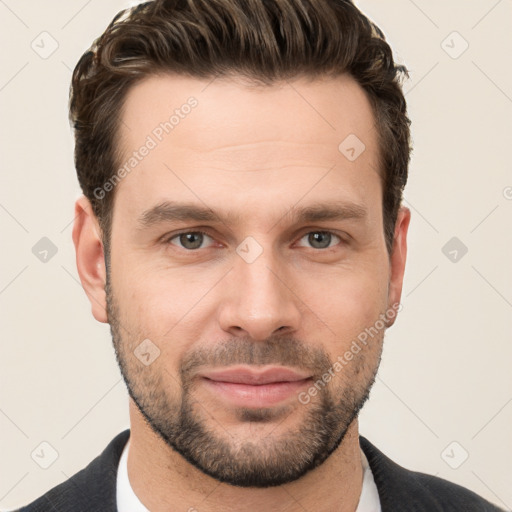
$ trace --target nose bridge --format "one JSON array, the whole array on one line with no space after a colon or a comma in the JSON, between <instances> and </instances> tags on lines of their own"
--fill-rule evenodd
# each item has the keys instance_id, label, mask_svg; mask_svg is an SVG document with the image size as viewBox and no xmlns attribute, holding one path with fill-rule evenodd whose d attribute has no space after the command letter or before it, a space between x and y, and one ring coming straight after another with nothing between
<instances>
[{"instance_id":1,"label":"nose bridge","mask_svg":"<svg viewBox=\"0 0 512 512\"><path fill-rule=\"evenodd\" d=\"M243 332L254 339L265 339L279 329L295 330L298 328L301 314L298 308L298 302L286 283L286 275L277 257L269 246L264 247L253 240L247 240L246 246L243 241L238 248L234 260L234 267L230 274L221 319L223 329L239 334Z\"/></svg>"},{"instance_id":2,"label":"nose bridge","mask_svg":"<svg viewBox=\"0 0 512 512\"><path fill-rule=\"evenodd\" d=\"M270 256L261 255L258 259L252 263L248 263L244 261L238 261L236 265L237 273L241 283L241 296L242 302L245 298L246 305L248 305L256 311L261 309L261 313L265 312L269 313L271 306L281 303L280 299L283 294L282 283L276 278L275 259Z\"/></svg>"}]
</instances>

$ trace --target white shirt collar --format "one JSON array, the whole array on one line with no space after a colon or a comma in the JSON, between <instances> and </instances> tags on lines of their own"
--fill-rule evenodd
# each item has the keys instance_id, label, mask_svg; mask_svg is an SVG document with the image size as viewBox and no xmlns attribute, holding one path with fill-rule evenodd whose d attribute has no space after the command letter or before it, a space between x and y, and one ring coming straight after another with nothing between
<instances>
[{"instance_id":1,"label":"white shirt collar","mask_svg":"<svg viewBox=\"0 0 512 512\"><path fill-rule=\"evenodd\" d=\"M373 477L373 474L369 465L367 458L362 449L360 449L364 473L363 478L362 490L357 508L355 512L381 512L380 499L379 500L378 490Z\"/></svg>"},{"instance_id":2,"label":"white shirt collar","mask_svg":"<svg viewBox=\"0 0 512 512\"><path fill-rule=\"evenodd\" d=\"M118 512L151 512L141 502L133 490L129 480L127 468L127 462L129 446L129 440L125 446L120 459L117 476L117 504ZM355 512L381 512L380 502L376 485L374 481L373 475L364 452L361 449L361 454L364 472L362 490L358 506Z\"/></svg>"},{"instance_id":3,"label":"white shirt collar","mask_svg":"<svg viewBox=\"0 0 512 512\"><path fill-rule=\"evenodd\" d=\"M133 490L129 480L127 468L127 462L129 446L129 440L123 450L119 463L117 477L117 486L116 495L118 512L150 512L141 502Z\"/></svg>"}]
</instances>

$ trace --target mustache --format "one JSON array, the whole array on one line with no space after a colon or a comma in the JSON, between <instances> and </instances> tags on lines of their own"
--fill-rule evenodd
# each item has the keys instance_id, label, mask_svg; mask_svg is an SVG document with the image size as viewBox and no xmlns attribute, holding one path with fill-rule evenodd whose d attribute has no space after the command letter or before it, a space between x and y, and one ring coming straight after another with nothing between
<instances>
[{"instance_id":1,"label":"mustache","mask_svg":"<svg viewBox=\"0 0 512 512\"><path fill-rule=\"evenodd\" d=\"M234 365L278 365L300 369L317 376L320 376L331 367L332 363L327 353L323 348L306 343L299 339L288 336L273 336L264 340L256 341L248 337L237 337L213 344L194 348L184 354L180 366L180 374L184 382L193 378L202 369L207 368L224 367Z\"/></svg>"}]
</instances>

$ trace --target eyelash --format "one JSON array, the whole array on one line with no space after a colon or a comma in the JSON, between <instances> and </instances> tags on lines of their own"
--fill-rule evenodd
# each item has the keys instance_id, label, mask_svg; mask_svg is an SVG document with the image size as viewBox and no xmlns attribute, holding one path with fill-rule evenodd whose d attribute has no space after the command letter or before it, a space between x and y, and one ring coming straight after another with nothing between
<instances>
[{"instance_id":1,"label":"eyelash","mask_svg":"<svg viewBox=\"0 0 512 512\"><path fill-rule=\"evenodd\" d=\"M207 237L214 239L206 231L198 230L193 230L191 231L183 231L176 233L169 237L163 239L164 244L170 244L175 245L181 249L187 252L193 253L198 251L202 248L194 249L188 249L179 246L175 244L172 244L172 240L177 239L180 235L189 234L200 234ZM313 230L303 234L298 240L301 240L306 236L312 233L316 233L329 234L341 240L335 246L318 249L311 247L311 249L315 249L319 251L326 251L329 249L331 249L340 243L347 243L340 235L328 230Z\"/></svg>"},{"instance_id":2,"label":"eyelash","mask_svg":"<svg viewBox=\"0 0 512 512\"><path fill-rule=\"evenodd\" d=\"M214 239L207 232L199 230L194 230L192 231L184 231L176 233L171 236L164 239L164 244L170 244L172 240L176 239L177 238L181 235L188 234L200 234L208 237ZM192 250L184 248L177 246L180 248L188 252L195 252L199 250L199 249Z\"/></svg>"}]
</instances>

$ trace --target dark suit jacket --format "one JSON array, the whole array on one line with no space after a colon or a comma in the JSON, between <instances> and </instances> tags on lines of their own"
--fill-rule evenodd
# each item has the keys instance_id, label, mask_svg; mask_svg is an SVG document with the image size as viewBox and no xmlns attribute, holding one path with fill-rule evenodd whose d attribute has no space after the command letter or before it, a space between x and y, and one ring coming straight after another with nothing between
<instances>
[{"instance_id":1,"label":"dark suit jacket","mask_svg":"<svg viewBox=\"0 0 512 512\"><path fill-rule=\"evenodd\" d=\"M393 462L361 435L360 444L370 465L378 491L383 512L500 512L499 508L491 504L472 492L460 486L439 478L421 473L410 471ZM116 501L116 487L117 469L121 454L130 434L128 429L115 437L100 455L85 468L66 481L52 489L29 505L21 508L19 512L117 512Z\"/></svg>"}]
</instances>

